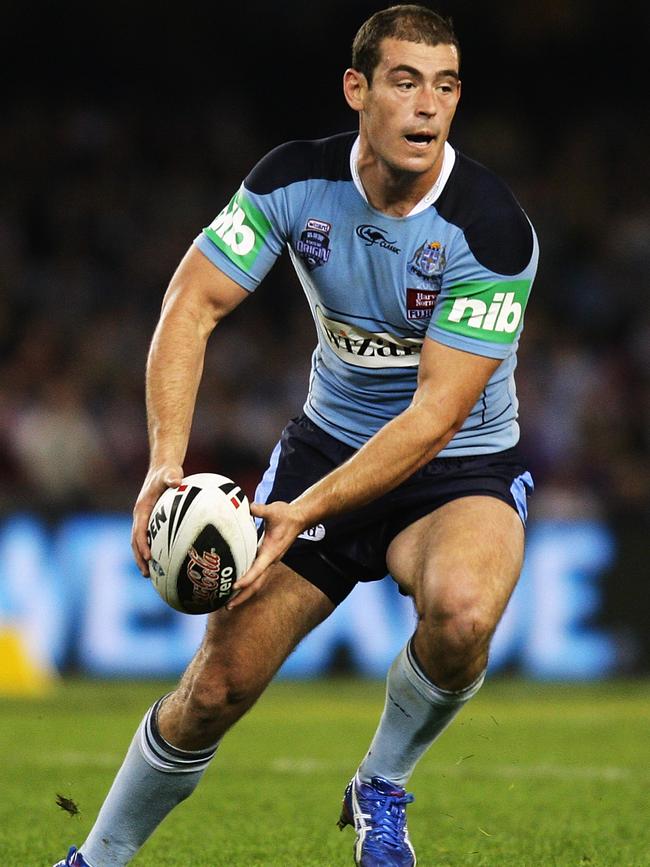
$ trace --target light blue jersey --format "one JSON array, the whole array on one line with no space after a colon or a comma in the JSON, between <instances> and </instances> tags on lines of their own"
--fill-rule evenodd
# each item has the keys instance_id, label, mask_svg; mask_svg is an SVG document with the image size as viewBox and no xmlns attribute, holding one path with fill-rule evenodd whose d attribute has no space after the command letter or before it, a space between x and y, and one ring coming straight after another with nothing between
<instances>
[{"instance_id":1,"label":"light blue jersey","mask_svg":"<svg viewBox=\"0 0 650 867\"><path fill-rule=\"evenodd\" d=\"M194 242L217 267L247 290L255 290L284 249L288 250L312 311L318 336L304 411L313 422L341 441L357 448L410 404L417 385L417 365L425 336L451 347L502 361L463 426L439 456L486 454L512 447L519 438L514 370L525 308L537 266L538 248L532 225L506 186L491 172L446 145L442 172L435 186L409 216L398 218L379 212L368 203L356 173L356 132L317 141L290 142L275 149L256 166L227 206Z\"/></svg>"}]
</instances>

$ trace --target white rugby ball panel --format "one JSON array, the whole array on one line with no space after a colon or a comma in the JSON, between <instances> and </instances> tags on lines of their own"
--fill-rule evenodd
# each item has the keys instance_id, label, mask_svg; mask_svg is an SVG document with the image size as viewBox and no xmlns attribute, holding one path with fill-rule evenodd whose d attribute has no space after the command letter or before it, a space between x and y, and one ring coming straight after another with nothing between
<instances>
[{"instance_id":1,"label":"white rugby ball panel","mask_svg":"<svg viewBox=\"0 0 650 867\"><path fill-rule=\"evenodd\" d=\"M150 574L152 582L161 596L171 607L186 613L205 613L223 606L232 597L232 585L250 566L256 554L257 537L247 498L239 486L230 478L217 474L201 473L185 477L179 487L167 489L158 500L150 518L148 535L151 549Z\"/></svg>"}]
</instances>

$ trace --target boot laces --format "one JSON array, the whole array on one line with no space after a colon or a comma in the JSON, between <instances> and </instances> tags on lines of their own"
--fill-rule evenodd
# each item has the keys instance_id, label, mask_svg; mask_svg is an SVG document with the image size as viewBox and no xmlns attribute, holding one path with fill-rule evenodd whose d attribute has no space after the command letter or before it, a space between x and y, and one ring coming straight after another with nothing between
<instances>
[{"instance_id":1,"label":"boot laces","mask_svg":"<svg viewBox=\"0 0 650 867\"><path fill-rule=\"evenodd\" d=\"M414 801L414 795L409 793L391 794L377 801L376 807L371 812L372 829L369 833L367 839L383 843L395 848L403 847L406 822L406 814L405 807Z\"/></svg>"}]
</instances>

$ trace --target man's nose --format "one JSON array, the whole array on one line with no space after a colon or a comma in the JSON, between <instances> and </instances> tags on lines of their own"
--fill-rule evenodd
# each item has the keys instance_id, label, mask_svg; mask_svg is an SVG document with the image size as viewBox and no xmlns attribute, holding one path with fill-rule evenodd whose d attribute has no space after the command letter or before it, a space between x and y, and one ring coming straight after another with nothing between
<instances>
[{"instance_id":1,"label":"man's nose","mask_svg":"<svg viewBox=\"0 0 650 867\"><path fill-rule=\"evenodd\" d=\"M423 88L419 95L418 103L416 107L416 110L419 115L430 117L435 115L437 111L437 105L435 92L433 89Z\"/></svg>"}]
</instances>

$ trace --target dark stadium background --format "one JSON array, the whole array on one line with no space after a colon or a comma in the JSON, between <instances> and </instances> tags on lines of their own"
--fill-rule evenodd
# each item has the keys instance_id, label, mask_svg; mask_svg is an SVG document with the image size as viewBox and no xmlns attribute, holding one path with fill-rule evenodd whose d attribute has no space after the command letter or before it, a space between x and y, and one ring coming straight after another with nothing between
<instances>
[{"instance_id":1,"label":"dark stadium background","mask_svg":"<svg viewBox=\"0 0 650 867\"><path fill-rule=\"evenodd\" d=\"M2 190L0 208L0 521L17 512L37 513L53 524L71 512L129 512L147 465L142 371L166 282L195 234L217 214L258 158L285 139L320 137L356 126L339 90L353 34L362 21L383 4L364 2L243 3L234 4L4 4L0 128ZM453 18L462 48L463 97L451 141L506 178L540 234L542 258L527 320L518 373L523 444L538 484L532 512L536 518L605 520L617 538L617 556L605 579L601 619L620 644L622 672L638 673L650 670L647 545L650 522L650 210L648 100L644 79L650 29L649 8L575 0L485 3L447 0L434 7ZM285 419L300 409L314 329L295 278L285 257L255 298L235 312L210 350L186 471L212 468L240 479L251 493Z\"/></svg>"}]
</instances>

